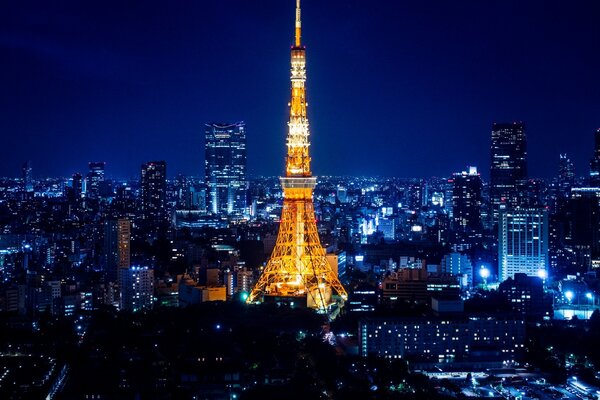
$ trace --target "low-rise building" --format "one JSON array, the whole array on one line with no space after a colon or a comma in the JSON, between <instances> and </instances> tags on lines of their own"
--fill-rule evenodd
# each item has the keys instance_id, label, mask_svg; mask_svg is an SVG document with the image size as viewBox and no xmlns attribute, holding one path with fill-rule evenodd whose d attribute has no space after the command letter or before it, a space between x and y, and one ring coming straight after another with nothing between
<instances>
[{"instance_id":1,"label":"low-rise building","mask_svg":"<svg viewBox=\"0 0 600 400\"><path fill-rule=\"evenodd\" d=\"M476 367L487 367L500 366L504 363L518 360L524 351L525 333L525 324L523 320L507 316L437 317L430 316L426 317L403 317L369 318L362 319L359 324L359 351L362 356L374 355L387 358L405 358L414 366L436 365L440 363L461 363Z\"/></svg>"}]
</instances>

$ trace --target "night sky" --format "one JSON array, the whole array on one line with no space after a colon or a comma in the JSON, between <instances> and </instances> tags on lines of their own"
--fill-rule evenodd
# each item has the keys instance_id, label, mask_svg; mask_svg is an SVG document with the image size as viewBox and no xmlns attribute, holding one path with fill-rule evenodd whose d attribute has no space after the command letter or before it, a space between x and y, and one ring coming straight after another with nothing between
<instances>
[{"instance_id":1,"label":"night sky","mask_svg":"<svg viewBox=\"0 0 600 400\"><path fill-rule=\"evenodd\" d=\"M522 120L527 125L530 176L547 178L556 175L559 152L566 152L574 159L577 175L587 175L593 144L593 133L600 125L600 1L444 1L303 0L303 42L307 45L309 119L311 123L313 170L314 175L377 175L407 177L445 176L474 164L488 177L491 122ZM289 84L289 50L293 40L294 0L115 1L40 1L0 1L0 176L19 176L21 163L31 158L34 176L65 176L87 170L87 161L106 161L108 177L137 177L141 162L166 159L170 177L178 173L202 176L204 122L244 120L247 124L249 174L276 175L283 173Z\"/></svg>"}]
</instances>

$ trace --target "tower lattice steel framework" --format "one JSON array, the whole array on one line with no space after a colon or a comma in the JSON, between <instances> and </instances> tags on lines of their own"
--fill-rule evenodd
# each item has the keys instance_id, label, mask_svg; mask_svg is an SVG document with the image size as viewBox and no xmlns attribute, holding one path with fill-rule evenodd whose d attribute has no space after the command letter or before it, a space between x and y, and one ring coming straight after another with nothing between
<instances>
[{"instance_id":1,"label":"tower lattice steel framework","mask_svg":"<svg viewBox=\"0 0 600 400\"><path fill-rule=\"evenodd\" d=\"M309 146L309 126L306 109L306 63L305 48L301 43L300 0L296 0L295 43L291 50L291 97L287 139L286 176L280 178L284 195L284 201L277 241L271 256L259 279L247 300L250 303L261 301L266 296L297 298L305 299L307 306L323 312L338 299L345 300L347 295L336 274L329 265L317 231L313 200L313 190L316 184L316 177L311 176Z\"/></svg>"}]
</instances>

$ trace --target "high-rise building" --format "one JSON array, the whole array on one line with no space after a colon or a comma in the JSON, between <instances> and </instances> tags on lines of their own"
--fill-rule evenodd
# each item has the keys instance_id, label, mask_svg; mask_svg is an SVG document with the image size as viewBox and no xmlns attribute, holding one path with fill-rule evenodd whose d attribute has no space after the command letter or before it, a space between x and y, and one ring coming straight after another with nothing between
<instances>
[{"instance_id":1,"label":"high-rise building","mask_svg":"<svg viewBox=\"0 0 600 400\"><path fill-rule=\"evenodd\" d=\"M82 192L83 188L83 178L81 174L79 173L74 173L72 176L72 189L73 197L76 199L80 199L81 197Z\"/></svg>"},{"instance_id":2,"label":"high-rise building","mask_svg":"<svg viewBox=\"0 0 600 400\"><path fill-rule=\"evenodd\" d=\"M129 268L130 266L131 251L130 247L131 237L131 225L129 220L125 218L117 220L118 228L118 240L117 244L118 252L118 268Z\"/></svg>"},{"instance_id":3,"label":"high-rise building","mask_svg":"<svg viewBox=\"0 0 600 400\"><path fill-rule=\"evenodd\" d=\"M527 155L525 131L523 122L515 122L511 123L494 123L492 129L491 154L490 199L492 210L493 222L497 223L500 209L505 208L510 209L522 205L525 197L525 190L527 178Z\"/></svg>"},{"instance_id":4,"label":"high-rise building","mask_svg":"<svg viewBox=\"0 0 600 400\"><path fill-rule=\"evenodd\" d=\"M130 268L130 252L131 230L131 225L129 220L125 218L115 220L106 220L104 228L104 244L105 266L105 274L107 282L116 282L119 276L118 272L120 268Z\"/></svg>"},{"instance_id":5,"label":"high-rise building","mask_svg":"<svg viewBox=\"0 0 600 400\"><path fill-rule=\"evenodd\" d=\"M166 161L151 161L141 165L141 205L142 217L145 223L157 226L162 224L166 221L167 217L166 190Z\"/></svg>"},{"instance_id":6,"label":"high-rise building","mask_svg":"<svg viewBox=\"0 0 600 400\"><path fill-rule=\"evenodd\" d=\"M570 159L567 156L567 154L559 154L559 163L558 180L561 194L566 195L574 184L575 182L575 173L574 166Z\"/></svg>"},{"instance_id":7,"label":"high-rise building","mask_svg":"<svg viewBox=\"0 0 600 400\"><path fill-rule=\"evenodd\" d=\"M453 179L454 185L452 195L453 211L452 224L455 231L468 234L475 234L481 232L482 228L481 216L482 194L482 181L476 167L469 167L469 172L465 171L453 174Z\"/></svg>"},{"instance_id":8,"label":"high-rise building","mask_svg":"<svg viewBox=\"0 0 600 400\"><path fill-rule=\"evenodd\" d=\"M305 48L301 43L300 0L296 0L295 43L291 50L291 82L292 86L287 141L286 176L281 178L284 195L284 200L277 242L269 260L247 301L254 302L265 300L298 303L326 313L337 300L345 301L348 295L328 262L318 234L313 199L313 190L316 185L316 177L312 176L309 151L309 125L308 121L305 84L306 80L306 55Z\"/></svg>"},{"instance_id":9,"label":"high-rise building","mask_svg":"<svg viewBox=\"0 0 600 400\"><path fill-rule=\"evenodd\" d=\"M404 201L404 205L410 210L418 210L422 207L423 203L423 191L425 183L420 180L408 184L405 191Z\"/></svg>"},{"instance_id":10,"label":"high-rise building","mask_svg":"<svg viewBox=\"0 0 600 400\"><path fill-rule=\"evenodd\" d=\"M234 124L216 123L205 124L205 181L208 188L208 202L209 211L215 214L226 216L240 217L245 213L247 192L246 161L246 140L245 125L242 121Z\"/></svg>"},{"instance_id":11,"label":"high-rise building","mask_svg":"<svg viewBox=\"0 0 600 400\"><path fill-rule=\"evenodd\" d=\"M595 133L595 144L593 156L590 162L590 179L592 184L595 185L600 186L600 128L598 128Z\"/></svg>"},{"instance_id":12,"label":"high-rise building","mask_svg":"<svg viewBox=\"0 0 600 400\"><path fill-rule=\"evenodd\" d=\"M153 304L154 284L154 270L147 267L141 267L135 266L130 268L123 268L119 269L120 281L120 310L135 312L145 309L151 308Z\"/></svg>"},{"instance_id":13,"label":"high-rise building","mask_svg":"<svg viewBox=\"0 0 600 400\"><path fill-rule=\"evenodd\" d=\"M92 198L96 198L100 196L100 187L102 183L105 179L105 162L89 162L89 171L86 178L86 196Z\"/></svg>"},{"instance_id":14,"label":"high-rise building","mask_svg":"<svg viewBox=\"0 0 600 400\"><path fill-rule=\"evenodd\" d=\"M22 181L23 189L25 192L29 192L33 191L32 172L31 162L32 161L28 160L23 164L22 169Z\"/></svg>"},{"instance_id":15,"label":"high-rise building","mask_svg":"<svg viewBox=\"0 0 600 400\"><path fill-rule=\"evenodd\" d=\"M537 208L518 208L513 210L504 210L500 213L499 222L499 241L498 250L499 274L501 282L512 277L517 273L523 273L530 276L546 277L548 272L548 214L545 209Z\"/></svg>"},{"instance_id":16,"label":"high-rise building","mask_svg":"<svg viewBox=\"0 0 600 400\"><path fill-rule=\"evenodd\" d=\"M562 227L561 231L564 236L564 243L569 249L570 254L575 255L579 272L585 272L596 263L600 259L600 189L587 187L574 187L571 191L571 198L567 201L563 210Z\"/></svg>"}]
</instances>

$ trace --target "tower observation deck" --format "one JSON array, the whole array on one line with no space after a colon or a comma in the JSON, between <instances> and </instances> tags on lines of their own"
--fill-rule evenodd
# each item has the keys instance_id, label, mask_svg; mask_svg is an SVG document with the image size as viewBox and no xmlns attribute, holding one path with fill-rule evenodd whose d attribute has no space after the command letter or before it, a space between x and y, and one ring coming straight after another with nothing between
<instances>
[{"instance_id":1,"label":"tower observation deck","mask_svg":"<svg viewBox=\"0 0 600 400\"><path fill-rule=\"evenodd\" d=\"M249 296L247 302L252 303L274 299L305 301L306 306L325 313L333 303L346 301L347 294L327 260L324 249L321 245L317 229L313 200L313 190L316 184L316 178L311 174L309 148L309 125L307 115L306 90L306 49L301 43L301 17L300 0L296 0L295 42L291 49L291 96L287 138L286 175L280 178L284 196L284 200L277 241L271 256L258 281Z\"/></svg>"}]
</instances>

